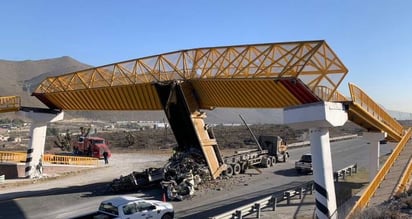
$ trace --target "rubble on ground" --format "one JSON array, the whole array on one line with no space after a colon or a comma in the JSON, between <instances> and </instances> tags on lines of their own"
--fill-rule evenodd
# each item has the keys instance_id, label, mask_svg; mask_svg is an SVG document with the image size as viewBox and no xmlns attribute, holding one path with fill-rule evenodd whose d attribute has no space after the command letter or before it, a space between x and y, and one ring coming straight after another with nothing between
<instances>
[{"instance_id":1,"label":"rubble on ground","mask_svg":"<svg viewBox=\"0 0 412 219\"><path fill-rule=\"evenodd\" d=\"M169 200L183 200L192 197L201 184L207 182L211 181L211 175L204 157L201 151L192 148L187 151L179 152L175 152L163 168L150 168L140 172L133 172L126 176L121 176L117 179L114 179L110 185L110 189L114 192L129 192L153 186L161 186L164 190Z\"/></svg>"}]
</instances>

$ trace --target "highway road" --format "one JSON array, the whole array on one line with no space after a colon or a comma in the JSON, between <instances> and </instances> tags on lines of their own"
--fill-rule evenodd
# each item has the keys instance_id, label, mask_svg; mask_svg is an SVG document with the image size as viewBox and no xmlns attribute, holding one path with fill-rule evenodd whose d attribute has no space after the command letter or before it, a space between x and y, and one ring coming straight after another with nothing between
<instances>
[{"instance_id":1,"label":"highway road","mask_svg":"<svg viewBox=\"0 0 412 219\"><path fill-rule=\"evenodd\" d=\"M151 156L136 154L125 154L126 158L120 157L117 164L113 159L110 167L86 173L87 180L79 180L78 176L66 177L49 184L36 184L17 187L0 191L0 219L7 218L72 218L95 211L101 201L115 195L107 195L106 191L108 183L122 174L129 174L131 170L123 168L128 160L134 159L134 170L143 169L153 165L160 165L168 158L164 156L153 156L155 160L149 162ZM310 147L302 147L290 150L290 159L285 163L279 163L270 168L261 169L263 173L259 174L254 170L248 170L248 174L238 175L229 180L220 182L219 187L207 188L197 191L192 199L179 202L172 202L175 208L177 218L206 218L251 202L255 199L261 198L306 181L312 180L312 175L298 175L294 170L294 163L302 154L310 151ZM334 171L357 162L359 167L368 168L368 150L369 144L362 137L354 139L331 143L331 147ZM138 191L130 195L160 200L162 195L160 190L152 190ZM381 145L381 155L389 153L395 145L390 143Z\"/></svg>"}]
</instances>

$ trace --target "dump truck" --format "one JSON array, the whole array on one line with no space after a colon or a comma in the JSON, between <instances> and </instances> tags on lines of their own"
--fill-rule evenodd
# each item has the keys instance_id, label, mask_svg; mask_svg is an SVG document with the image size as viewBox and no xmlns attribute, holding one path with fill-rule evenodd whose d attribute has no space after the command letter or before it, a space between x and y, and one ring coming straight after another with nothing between
<instances>
[{"instance_id":1,"label":"dump truck","mask_svg":"<svg viewBox=\"0 0 412 219\"><path fill-rule=\"evenodd\" d=\"M223 157L220 150L214 135L212 127L205 123L206 112L201 109L206 109L213 110L213 106L206 106L199 100L192 83L188 83L180 80L172 80L167 82L155 83L154 86L159 96L159 100L166 116L177 143L175 152L163 169L164 175L161 184L166 191L170 199L183 199L191 195L196 188L196 184L203 181L214 180L224 175L228 176L243 172L249 167L259 165L266 167L271 166L277 162L286 161L288 154L286 145L279 137L270 138L262 136L259 141L256 137L254 137L257 147L257 149L240 152L227 157ZM195 86L202 86L198 84Z\"/></svg>"}]
</instances>

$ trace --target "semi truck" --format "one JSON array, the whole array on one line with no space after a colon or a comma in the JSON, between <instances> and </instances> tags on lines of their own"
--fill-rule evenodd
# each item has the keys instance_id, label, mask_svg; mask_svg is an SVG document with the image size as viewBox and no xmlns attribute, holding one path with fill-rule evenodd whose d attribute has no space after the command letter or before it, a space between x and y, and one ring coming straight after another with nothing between
<instances>
[{"instance_id":1,"label":"semi truck","mask_svg":"<svg viewBox=\"0 0 412 219\"><path fill-rule=\"evenodd\" d=\"M238 151L233 155L227 156L223 158L224 162L227 166L225 172L224 170L224 175L229 176L245 173L246 170L252 166L257 167L262 167L266 168L274 165L279 162L286 162L289 155L287 150L287 146L281 137L277 136L260 136L257 140L258 144L258 149L246 150L242 151Z\"/></svg>"}]
</instances>

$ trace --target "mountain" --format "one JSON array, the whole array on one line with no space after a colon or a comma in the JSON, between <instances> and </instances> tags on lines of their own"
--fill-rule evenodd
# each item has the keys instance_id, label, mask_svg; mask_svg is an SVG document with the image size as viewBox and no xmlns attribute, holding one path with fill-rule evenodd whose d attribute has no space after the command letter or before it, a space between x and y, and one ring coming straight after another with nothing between
<instances>
[{"instance_id":1,"label":"mountain","mask_svg":"<svg viewBox=\"0 0 412 219\"><path fill-rule=\"evenodd\" d=\"M31 94L42 80L49 76L54 76L72 72L91 67L91 66L80 62L68 56L58 58L39 60L35 61L31 60L19 61L14 61L0 60L0 81L2 82L0 88L0 95L2 96L17 95L21 97L23 106L27 106L44 107L44 105L34 97L31 97Z\"/></svg>"}]
</instances>

